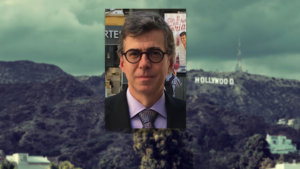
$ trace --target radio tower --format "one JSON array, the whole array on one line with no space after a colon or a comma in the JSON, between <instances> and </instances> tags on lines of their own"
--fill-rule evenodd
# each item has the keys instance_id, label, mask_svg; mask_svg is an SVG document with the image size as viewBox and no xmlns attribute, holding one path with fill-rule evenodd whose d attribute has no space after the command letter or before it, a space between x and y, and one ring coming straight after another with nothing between
<instances>
[{"instance_id":1,"label":"radio tower","mask_svg":"<svg viewBox=\"0 0 300 169\"><path fill-rule=\"evenodd\" d=\"M239 36L238 51L237 55L238 59L238 63L236 65L236 69L235 67L236 72L242 72L242 67L241 52L241 47L240 36Z\"/></svg>"}]
</instances>

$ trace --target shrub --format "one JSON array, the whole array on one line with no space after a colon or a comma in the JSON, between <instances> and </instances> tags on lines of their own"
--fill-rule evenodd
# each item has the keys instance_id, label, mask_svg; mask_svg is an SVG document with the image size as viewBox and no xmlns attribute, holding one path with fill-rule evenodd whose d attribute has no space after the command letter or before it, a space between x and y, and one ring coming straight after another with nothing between
<instances>
[{"instance_id":1,"label":"shrub","mask_svg":"<svg viewBox=\"0 0 300 169\"><path fill-rule=\"evenodd\" d=\"M50 156L57 156L61 154L60 150L51 150L48 155L48 156L52 157Z\"/></svg>"},{"instance_id":2,"label":"shrub","mask_svg":"<svg viewBox=\"0 0 300 169\"><path fill-rule=\"evenodd\" d=\"M140 169L153 168L175 168L180 169L189 168L193 168L193 153L185 147L184 138L184 134L180 130L162 129L155 130L147 129L140 130L135 130L133 139L134 143L133 147L135 151L141 158L141 164Z\"/></svg>"},{"instance_id":3,"label":"shrub","mask_svg":"<svg viewBox=\"0 0 300 169\"><path fill-rule=\"evenodd\" d=\"M59 161L65 161L69 160L69 157L64 155L63 155L59 157L58 160Z\"/></svg>"}]
</instances>

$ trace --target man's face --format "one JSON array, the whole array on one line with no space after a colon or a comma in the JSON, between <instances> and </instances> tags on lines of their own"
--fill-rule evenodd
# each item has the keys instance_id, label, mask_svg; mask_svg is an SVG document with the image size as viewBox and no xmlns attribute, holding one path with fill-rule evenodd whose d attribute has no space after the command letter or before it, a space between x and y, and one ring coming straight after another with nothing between
<instances>
[{"instance_id":1,"label":"man's face","mask_svg":"<svg viewBox=\"0 0 300 169\"><path fill-rule=\"evenodd\" d=\"M185 45L186 45L186 35L182 35L184 36L180 36L182 44Z\"/></svg>"},{"instance_id":2,"label":"man's face","mask_svg":"<svg viewBox=\"0 0 300 169\"><path fill-rule=\"evenodd\" d=\"M127 61L124 55L120 57L120 67L125 74L128 80L128 86L132 94L145 94L147 95L156 93L159 91L163 91L164 86L164 82L167 75L172 69L173 65L173 57L169 57L168 54L165 54L163 60L158 63L153 63L147 58L146 54L143 54L141 60L137 63L132 64ZM131 37L129 34L124 40L124 52L126 52L130 49L136 49L145 52L150 48L157 48L166 53L166 50L164 40L164 34L162 30L154 30L137 37Z\"/></svg>"}]
</instances>

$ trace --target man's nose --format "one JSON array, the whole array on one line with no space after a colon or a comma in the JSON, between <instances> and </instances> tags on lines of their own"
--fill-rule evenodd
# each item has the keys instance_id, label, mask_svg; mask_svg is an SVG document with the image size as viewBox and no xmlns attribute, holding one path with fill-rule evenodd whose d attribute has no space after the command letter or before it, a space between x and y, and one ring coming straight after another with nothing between
<instances>
[{"instance_id":1,"label":"man's nose","mask_svg":"<svg viewBox=\"0 0 300 169\"><path fill-rule=\"evenodd\" d=\"M141 57L141 60L139 62L139 67L143 68L150 67L151 66L151 62L150 61L145 53L143 53Z\"/></svg>"}]
</instances>

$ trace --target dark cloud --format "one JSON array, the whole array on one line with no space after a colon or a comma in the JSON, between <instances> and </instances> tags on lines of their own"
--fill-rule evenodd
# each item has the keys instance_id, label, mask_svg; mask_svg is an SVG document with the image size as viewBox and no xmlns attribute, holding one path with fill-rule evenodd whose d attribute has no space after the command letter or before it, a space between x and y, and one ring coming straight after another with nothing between
<instances>
[{"instance_id":1,"label":"dark cloud","mask_svg":"<svg viewBox=\"0 0 300 169\"><path fill-rule=\"evenodd\" d=\"M17 60L28 60L58 65L66 72L75 75L97 75L104 71L104 9L109 8L187 8L187 69L195 69L232 71L237 61L238 37L241 37L243 67L251 73L258 73L270 76L276 76L300 79L298 64L299 60L300 50L298 43L300 35L300 14L297 7L300 6L300 1L294 0L287 2L279 0L265 1L258 0L244 1L231 1L227 0L209 1L203 1L191 0L187 2L169 0L153 2L144 0L130 0L126 1L115 0L111 1L97 0L86 1L82 0L49 2L45 0L38 1L24 0L1 0L0 5L0 60L8 61Z\"/></svg>"},{"instance_id":2,"label":"dark cloud","mask_svg":"<svg viewBox=\"0 0 300 169\"><path fill-rule=\"evenodd\" d=\"M70 10L75 16L81 24L91 25L94 23L103 23L104 17L104 13L105 13L103 5L104 2L102 1L94 1L90 0L92 1L85 1L87 2L81 1L80 2L73 5L71 3L70 5L72 8Z\"/></svg>"},{"instance_id":3,"label":"dark cloud","mask_svg":"<svg viewBox=\"0 0 300 169\"><path fill-rule=\"evenodd\" d=\"M45 1L41 3L21 5L22 1L15 1L15 3L5 4L0 5L0 22L0 43L1 47L0 52L0 60L8 61L21 60L29 60L40 63L45 63L54 64L61 67L66 72L73 75L82 75L86 74L91 75L98 75L104 73L104 59L103 55L104 45L104 35L100 32L104 32L104 22L94 22L88 25L81 23L77 18L72 11L74 4L76 7L76 2L67 4L63 2L58 2L50 5ZM77 1L77 6L80 5Z\"/></svg>"},{"instance_id":4,"label":"dark cloud","mask_svg":"<svg viewBox=\"0 0 300 169\"><path fill-rule=\"evenodd\" d=\"M299 79L299 67L296 63L300 54L300 49L297 42L300 36L299 22L300 13L296 12L300 2L298 1L292 1L289 3L282 1L225 1L217 2L202 2L203 4L192 8L188 8L187 17L188 27L187 25L188 51L188 69L199 68L213 71L217 69L224 71L233 71L235 65L237 61L238 37L241 36L241 46L243 65L251 73L256 73L270 76Z\"/></svg>"}]
</instances>

